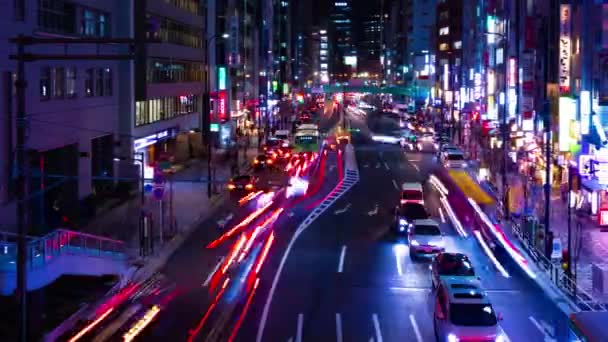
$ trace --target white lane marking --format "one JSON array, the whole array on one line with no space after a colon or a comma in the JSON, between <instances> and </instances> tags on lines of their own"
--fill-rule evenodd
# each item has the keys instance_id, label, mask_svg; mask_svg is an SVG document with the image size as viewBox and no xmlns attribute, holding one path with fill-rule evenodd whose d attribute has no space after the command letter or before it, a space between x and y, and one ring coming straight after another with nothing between
<instances>
[{"instance_id":1,"label":"white lane marking","mask_svg":"<svg viewBox=\"0 0 608 342\"><path fill-rule=\"evenodd\" d=\"M412 325L418 342L422 342L423 340L418 326L414 316L415 315L411 314L409 316L410 321Z\"/></svg>"},{"instance_id":2,"label":"white lane marking","mask_svg":"<svg viewBox=\"0 0 608 342\"><path fill-rule=\"evenodd\" d=\"M414 164L413 163L413 167L419 172L420 170L418 166Z\"/></svg>"},{"instance_id":3,"label":"white lane marking","mask_svg":"<svg viewBox=\"0 0 608 342\"><path fill-rule=\"evenodd\" d=\"M397 183L393 178L392 182L396 190L399 190L399 188Z\"/></svg>"},{"instance_id":4,"label":"white lane marking","mask_svg":"<svg viewBox=\"0 0 608 342\"><path fill-rule=\"evenodd\" d=\"M341 315L340 313L336 313L336 332L337 342L343 342L342 327L342 322Z\"/></svg>"},{"instance_id":5,"label":"white lane marking","mask_svg":"<svg viewBox=\"0 0 608 342\"><path fill-rule=\"evenodd\" d=\"M342 209L338 209L334 211L334 215L338 215L343 213L349 210L350 206L351 208L351 203L349 203Z\"/></svg>"},{"instance_id":6,"label":"white lane marking","mask_svg":"<svg viewBox=\"0 0 608 342\"><path fill-rule=\"evenodd\" d=\"M386 162L384 162L384 165L387 171L390 171L390 168Z\"/></svg>"},{"instance_id":7,"label":"white lane marking","mask_svg":"<svg viewBox=\"0 0 608 342\"><path fill-rule=\"evenodd\" d=\"M222 256L214 267L208 275L204 282L202 286L205 287L209 284L213 276L217 270L218 270L222 263L224 259L224 256Z\"/></svg>"},{"instance_id":8,"label":"white lane marking","mask_svg":"<svg viewBox=\"0 0 608 342\"><path fill-rule=\"evenodd\" d=\"M341 253L340 254L338 268L337 272L340 273L342 273L343 272L344 262L346 252L346 248L347 248L344 244L341 249Z\"/></svg>"},{"instance_id":9,"label":"white lane marking","mask_svg":"<svg viewBox=\"0 0 608 342\"><path fill-rule=\"evenodd\" d=\"M368 216L374 216L378 214L379 209L379 205L377 204L375 204L375 206L373 210L367 212Z\"/></svg>"},{"instance_id":10,"label":"white lane marking","mask_svg":"<svg viewBox=\"0 0 608 342\"><path fill-rule=\"evenodd\" d=\"M446 223L445 217L443 211L441 207L437 208L439 209L439 212L442 223Z\"/></svg>"},{"instance_id":11,"label":"white lane marking","mask_svg":"<svg viewBox=\"0 0 608 342\"><path fill-rule=\"evenodd\" d=\"M284 252L272 282L271 287L265 302L261 318L260 319L256 336L256 342L262 342L265 327L268 317L271 305L281 274L291 250L296 241L303 232L313 223L315 219L326 211L330 206L334 204L336 200L353 187L357 183L359 182L359 172L354 154L353 157L355 168L352 170L356 173L352 178L353 182L346 186L341 182L333 189L335 190L342 187L341 192L337 196L332 199L328 199L325 201L328 205L323 208L318 207L317 209L308 215L296 230L288 244Z\"/></svg>"},{"instance_id":12,"label":"white lane marking","mask_svg":"<svg viewBox=\"0 0 608 342\"><path fill-rule=\"evenodd\" d=\"M376 336L376 342L383 342L382 336L380 328L379 320L378 319L378 315L374 313L373 315L372 313L372 318Z\"/></svg>"},{"instance_id":13,"label":"white lane marking","mask_svg":"<svg viewBox=\"0 0 608 342\"><path fill-rule=\"evenodd\" d=\"M533 325L535 325L538 330L544 335L544 341L548 342L551 341L555 341L547 332L544 328L533 316L529 316L529 320L531 321Z\"/></svg>"},{"instance_id":14,"label":"white lane marking","mask_svg":"<svg viewBox=\"0 0 608 342\"><path fill-rule=\"evenodd\" d=\"M402 254L401 249L395 249L394 251L397 268L398 273L400 276L403 275L402 265L401 264Z\"/></svg>"},{"instance_id":15,"label":"white lane marking","mask_svg":"<svg viewBox=\"0 0 608 342\"><path fill-rule=\"evenodd\" d=\"M293 342L293 337L291 337L286 341L289 342Z\"/></svg>"},{"instance_id":16,"label":"white lane marking","mask_svg":"<svg viewBox=\"0 0 608 342\"><path fill-rule=\"evenodd\" d=\"M301 312L300 314L298 314L297 325L296 340L294 341L298 342L301 342L302 340L303 321L303 315Z\"/></svg>"}]
</instances>

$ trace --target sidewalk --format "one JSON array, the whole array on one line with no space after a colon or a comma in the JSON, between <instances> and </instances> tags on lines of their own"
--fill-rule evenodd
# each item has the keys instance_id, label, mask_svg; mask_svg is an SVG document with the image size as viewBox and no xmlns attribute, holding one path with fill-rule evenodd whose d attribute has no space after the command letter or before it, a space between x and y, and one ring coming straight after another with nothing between
<instances>
[{"instance_id":1,"label":"sidewalk","mask_svg":"<svg viewBox=\"0 0 608 342\"><path fill-rule=\"evenodd\" d=\"M608 268L608 232L602 232L595 219L585 214L577 214L576 210L572 209L571 214L571 235L573 272L575 273L577 287L603 303L608 303L608 294L602 294L594 291L592 270L594 263ZM517 173L509 173L507 177L508 187L526 187L527 198L524 212L531 211L541 224L544 222L544 193L542 187L529 184L524 176ZM550 201L550 217L549 228L562 243L562 248L567 249L568 225L568 209L565 201L553 191ZM502 176L498 167L491 167L489 178L495 182L488 181L482 187L496 197L499 201L503 198L502 191ZM476 160L470 163L471 170L475 179L482 161ZM544 250L537 253L544 254ZM491 162L484 165L493 165Z\"/></svg>"}]
</instances>

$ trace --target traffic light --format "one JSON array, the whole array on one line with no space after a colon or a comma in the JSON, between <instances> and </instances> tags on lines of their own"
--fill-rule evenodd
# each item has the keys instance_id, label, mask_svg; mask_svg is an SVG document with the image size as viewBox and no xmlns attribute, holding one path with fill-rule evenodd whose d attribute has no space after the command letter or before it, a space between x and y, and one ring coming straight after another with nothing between
<instances>
[{"instance_id":1,"label":"traffic light","mask_svg":"<svg viewBox=\"0 0 608 342\"><path fill-rule=\"evenodd\" d=\"M562 267L565 272L569 273L569 271L570 263L569 265L570 260L569 251L566 249L565 248L562 252L562 256L561 263Z\"/></svg>"}]
</instances>

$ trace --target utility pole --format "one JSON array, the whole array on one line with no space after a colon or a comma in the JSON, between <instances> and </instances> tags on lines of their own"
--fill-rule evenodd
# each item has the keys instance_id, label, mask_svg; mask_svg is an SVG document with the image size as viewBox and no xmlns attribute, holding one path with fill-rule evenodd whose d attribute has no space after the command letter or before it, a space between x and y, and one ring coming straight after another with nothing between
<instances>
[{"instance_id":1,"label":"utility pole","mask_svg":"<svg viewBox=\"0 0 608 342\"><path fill-rule=\"evenodd\" d=\"M17 208L16 212L17 216L17 292L19 304L19 312L18 316L19 326L18 334L19 342L28 342L27 280L27 250L26 239L30 222L27 218L29 214L28 178L30 177L29 168L29 162L26 155L27 143L27 135L26 98L25 63L43 60L124 60L134 59L136 43L135 39L125 38L106 39L102 38L84 38L80 39L62 38L37 38L29 36L20 35L9 40L11 44L17 44L17 54L8 56L10 60L17 60L16 80L15 84L16 90L16 162ZM68 53L67 46L72 44L80 45L84 44L93 45L128 44L130 52L123 54L74 54ZM33 54L25 52L25 47L33 45L65 45L65 52L61 54Z\"/></svg>"},{"instance_id":2,"label":"utility pole","mask_svg":"<svg viewBox=\"0 0 608 342\"><path fill-rule=\"evenodd\" d=\"M25 79L25 46L23 41L24 37L20 35L17 39L17 55L18 59L17 66L16 95L17 99L16 108L16 131L17 193L17 223L18 227L17 260L17 293L19 301L19 341L24 342L28 340L27 331L27 264L26 238L29 223L27 219L29 209L27 196L28 190L27 182L29 175L29 164L26 159L26 137L27 121L25 111L25 90L27 86Z\"/></svg>"}]
</instances>

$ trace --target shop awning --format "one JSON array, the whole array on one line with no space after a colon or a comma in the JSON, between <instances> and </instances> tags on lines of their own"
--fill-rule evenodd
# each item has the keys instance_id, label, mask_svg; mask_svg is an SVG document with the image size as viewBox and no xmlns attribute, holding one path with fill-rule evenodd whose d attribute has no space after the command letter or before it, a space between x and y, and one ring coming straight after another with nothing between
<instances>
[{"instance_id":1,"label":"shop awning","mask_svg":"<svg viewBox=\"0 0 608 342\"><path fill-rule=\"evenodd\" d=\"M587 178L589 179L583 179L581 182L582 187L591 192L599 191L602 190L606 189L606 186L598 182L597 179L591 179Z\"/></svg>"}]
</instances>

